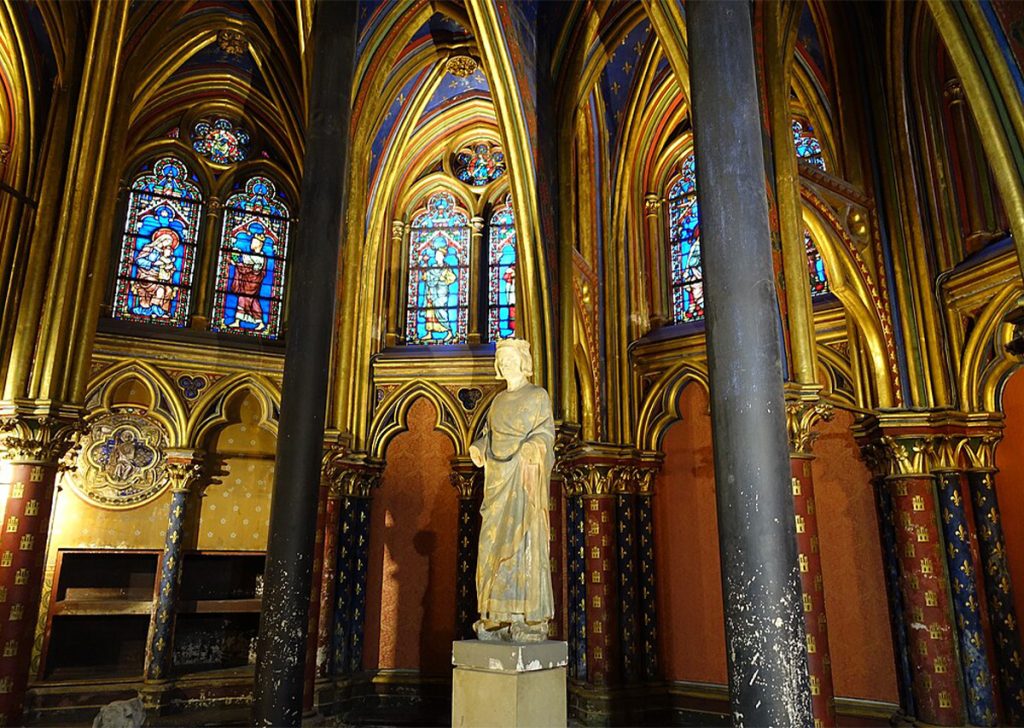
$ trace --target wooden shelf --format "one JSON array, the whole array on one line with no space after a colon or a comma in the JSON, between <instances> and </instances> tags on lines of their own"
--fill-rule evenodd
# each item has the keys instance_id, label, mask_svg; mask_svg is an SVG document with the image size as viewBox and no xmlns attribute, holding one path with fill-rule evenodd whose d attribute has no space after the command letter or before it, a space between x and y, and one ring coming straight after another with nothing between
<instances>
[{"instance_id":1,"label":"wooden shelf","mask_svg":"<svg viewBox=\"0 0 1024 728\"><path fill-rule=\"evenodd\" d=\"M177 610L179 614L218 614L241 613L260 613L262 600L258 598L251 599L227 599L182 601L178 603Z\"/></svg>"},{"instance_id":2,"label":"wooden shelf","mask_svg":"<svg viewBox=\"0 0 1024 728\"><path fill-rule=\"evenodd\" d=\"M147 615L151 613L153 605L152 600L98 599L69 599L54 603L52 612L53 616L80 616L84 615L107 616L132 615Z\"/></svg>"}]
</instances>

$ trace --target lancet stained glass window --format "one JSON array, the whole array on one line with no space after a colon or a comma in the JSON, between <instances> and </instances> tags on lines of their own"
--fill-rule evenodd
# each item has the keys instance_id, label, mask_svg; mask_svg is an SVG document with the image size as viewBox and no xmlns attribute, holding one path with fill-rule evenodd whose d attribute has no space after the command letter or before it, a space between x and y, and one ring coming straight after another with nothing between
<instances>
[{"instance_id":1,"label":"lancet stained glass window","mask_svg":"<svg viewBox=\"0 0 1024 728\"><path fill-rule=\"evenodd\" d=\"M804 231L804 240L808 263L810 279L810 288L812 297L828 293L829 289L824 263L808 231Z\"/></svg>"},{"instance_id":2,"label":"lancet stained glass window","mask_svg":"<svg viewBox=\"0 0 1024 728\"><path fill-rule=\"evenodd\" d=\"M798 120L794 120L792 126L797 157L808 161L824 171L826 167L822 155L821 145L814 133L813 127L808 123L804 123ZM805 229L804 238L810 276L810 288L812 296L818 296L829 292L829 288L824 263L809 233Z\"/></svg>"},{"instance_id":3,"label":"lancet stained glass window","mask_svg":"<svg viewBox=\"0 0 1024 728\"><path fill-rule=\"evenodd\" d=\"M695 158L692 153L683 160L680 177L671 185L668 198L669 236L672 299L675 322L684 322L702 319L704 315L703 285L700 255L700 240L695 171Z\"/></svg>"},{"instance_id":4,"label":"lancet stained glass window","mask_svg":"<svg viewBox=\"0 0 1024 728\"><path fill-rule=\"evenodd\" d=\"M792 128L797 157L808 161L822 170L826 169L822 154L822 148L812 126L799 120L793 120Z\"/></svg>"},{"instance_id":5,"label":"lancet stained glass window","mask_svg":"<svg viewBox=\"0 0 1024 728\"><path fill-rule=\"evenodd\" d=\"M465 147L456 153L454 161L454 171L457 178L466 183L475 186L483 186L501 177L505 172L505 158L501 147L496 144L485 142L477 142Z\"/></svg>"},{"instance_id":6,"label":"lancet stained glass window","mask_svg":"<svg viewBox=\"0 0 1024 728\"><path fill-rule=\"evenodd\" d=\"M216 164L227 165L242 161L249 157L250 134L223 117L211 120L200 120L194 126L191 135L194 150Z\"/></svg>"},{"instance_id":7,"label":"lancet stained glass window","mask_svg":"<svg viewBox=\"0 0 1024 728\"><path fill-rule=\"evenodd\" d=\"M113 315L117 318L183 327L188 322L197 236L201 217L202 198L198 188L190 179L192 175L183 163L173 156L160 159L148 170L136 178L131 187L119 261L113 304Z\"/></svg>"},{"instance_id":8,"label":"lancet stained glass window","mask_svg":"<svg viewBox=\"0 0 1024 728\"><path fill-rule=\"evenodd\" d=\"M425 208L413 218L410 226L406 332L407 342L414 344L442 344L461 343L465 341L468 321L470 232L467 214L459 208L453 195L446 192L437 192L428 198Z\"/></svg>"},{"instance_id":9,"label":"lancet stained glass window","mask_svg":"<svg viewBox=\"0 0 1024 728\"><path fill-rule=\"evenodd\" d=\"M280 335L289 226L289 210L278 194L273 183L265 177L257 176L248 180L243 191L229 197L224 206L224 216L216 276L211 329L238 332L274 339Z\"/></svg>"},{"instance_id":10,"label":"lancet stained glass window","mask_svg":"<svg viewBox=\"0 0 1024 728\"><path fill-rule=\"evenodd\" d=\"M488 229L489 242L488 289L488 321L489 341L495 341L513 337L515 332L516 312L516 236L514 216L510 196L506 196L502 205L495 210L491 216Z\"/></svg>"}]
</instances>

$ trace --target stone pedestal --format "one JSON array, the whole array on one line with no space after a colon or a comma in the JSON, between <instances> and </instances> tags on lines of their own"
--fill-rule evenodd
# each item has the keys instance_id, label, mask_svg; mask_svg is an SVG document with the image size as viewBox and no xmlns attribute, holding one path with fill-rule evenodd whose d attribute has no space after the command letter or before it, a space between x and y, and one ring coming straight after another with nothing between
<instances>
[{"instance_id":1,"label":"stone pedestal","mask_svg":"<svg viewBox=\"0 0 1024 728\"><path fill-rule=\"evenodd\" d=\"M486 642L475 640L453 642L453 728L473 728L486 726L490 728L551 727L564 728L567 723L566 694L566 668L568 657L566 642L548 641L533 643Z\"/></svg>"}]
</instances>

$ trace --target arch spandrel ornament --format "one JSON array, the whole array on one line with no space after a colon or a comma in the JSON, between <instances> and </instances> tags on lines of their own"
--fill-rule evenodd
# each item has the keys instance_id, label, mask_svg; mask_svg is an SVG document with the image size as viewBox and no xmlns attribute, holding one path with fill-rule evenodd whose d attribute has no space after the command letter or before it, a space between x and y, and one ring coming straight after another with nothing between
<instances>
[{"instance_id":1,"label":"arch spandrel ornament","mask_svg":"<svg viewBox=\"0 0 1024 728\"><path fill-rule=\"evenodd\" d=\"M164 428L140 409L126 408L117 411L105 413L91 421L83 438L78 460L77 474L69 480L73 491L87 502L102 508L117 509L136 507L157 499L170 483L165 454L169 439Z\"/></svg>"}]
</instances>

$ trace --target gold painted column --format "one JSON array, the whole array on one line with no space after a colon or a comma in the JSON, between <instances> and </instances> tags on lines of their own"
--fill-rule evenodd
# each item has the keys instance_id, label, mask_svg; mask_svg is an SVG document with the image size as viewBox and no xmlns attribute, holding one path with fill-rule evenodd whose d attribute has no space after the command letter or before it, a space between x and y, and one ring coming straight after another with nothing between
<instances>
[{"instance_id":1,"label":"gold painted column","mask_svg":"<svg viewBox=\"0 0 1024 728\"><path fill-rule=\"evenodd\" d=\"M11 464L11 484L5 506L0 534L0 725L19 725L21 721L43 579L49 522L59 464L80 428L78 418L35 417L19 414L9 414L0 409L0 456Z\"/></svg>"},{"instance_id":2,"label":"gold painted column","mask_svg":"<svg viewBox=\"0 0 1024 728\"><path fill-rule=\"evenodd\" d=\"M799 565L807 646L807 658L814 726L836 726L835 699L825 605L823 575L820 553L820 540L811 464L813 460L812 445L817 435L811 430L820 419L829 420L833 415L832 406L817 399L818 387L790 387L787 393L787 423L790 440L790 456Z\"/></svg>"},{"instance_id":3,"label":"gold painted column","mask_svg":"<svg viewBox=\"0 0 1024 728\"><path fill-rule=\"evenodd\" d=\"M192 329L207 330L211 324L211 309L210 294L216 281L217 272L215 266L220 246L219 239L222 203L219 198L212 196L207 200L205 219L202 229L201 241L198 248L202 256L195 266L196 280L193 290L194 301L193 305L194 313L191 320Z\"/></svg>"},{"instance_id":4,"label":"gold painted column","mask_svg":"<svg viewBox=\"0 0 1024 728\"><path fill-rule=\"evenodd\" d=\"M20 280L21 289L16 310L4 312L14 320L4 322L3 331L16 331L12 341L4 341L0 371L5 374L0 400L25 406L27 401L77 404L84 395L101 299L108 277L113 209L108 198L96 191L116 188L123 148L118 143L128 124L128 110L119 97L129 1L122 0L92 4L87 37L75 51L81 53L80 66L66 78L71 89L67 134L54 138L42 172L41 197L30 239L26 241L29 251Z\"/></svg>"},{"instance_id":5,"label":"gold painted column","mask_svg":"<svg viewBox=\"0 0 1024 728\"><path fill-rule=\"evenodd\" d=\"M662 214L664 206L660 197L652 192L644 196L644 207L648 241L650 245L648 249L652 251L650 263L650 279L647 284L651 297L651 306L649 314L649 329L654 330L673 321L673 306L667 283L670 277L665 271L668 252L665 245L659 244L659 240L667 244L667 234Z\"/></svg>"},{"instance_id":6,"label":"gold painted column","mask_svg":"<svg viewBox=\"0 0 1024 728\"><path fill-rule=\"evenodd\" d=\"M408 228L407 224L401 220L393 220L391 226L391 246L388 258L389 262L387 271L384 290L388 291L389 301L389 310L387 314L388 329L385 338L385 345L390 347L398 344L404 340L405 324L402 313L407 309L402 300L407 291L402 284L404 267L403 255L405 234Z\"/></svg>"},{"instance_id":7,"label":"gold painted column","mask_svg":"<svg viewBox=\"0 0 1024 728\"><path fill-rule=\"evenodd\" d=\"M483 232L485 224L483 217L475 216L470 219L471 232L470 265L470 282L479 281L481 277L487 275L480 262L485 254L485 244ZM476 300L471 294L469 302L467 341L470 344L479 344L483 339L481 328L482 312L487 306L486 296L483 300ZM486 290L486 285L482 287L475 283L471 283L471 291Z\"/></svg>"}]
</instances>

